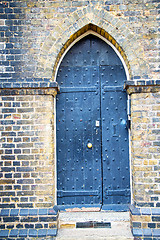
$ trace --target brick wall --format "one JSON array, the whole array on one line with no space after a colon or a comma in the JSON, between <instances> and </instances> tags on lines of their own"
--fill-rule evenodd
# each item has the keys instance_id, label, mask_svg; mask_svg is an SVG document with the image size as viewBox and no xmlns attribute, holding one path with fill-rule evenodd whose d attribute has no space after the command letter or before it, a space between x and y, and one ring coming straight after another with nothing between
<instances>
[{"instance_id":1,"label":"brick wall","mask_svg":"<svg viewBox=\"0 0 160 240\"><path fill-rule=\"evenodd\" d=\"M131 109L131 124L132 122L131 131L131 151L132 165L133 191L133 197L136 205L140 207L160 207L160 194L159 185L160 181L159 177L160 153L159 155L160 147L159 149L160 131L159 132L160 124L160 112L159 99L160 95L158 91L154 93L135 93L131 95L132 108Z\"/></svg>"},{"instance_id":2,"label":"brick wall","mask_svg":"<svg viewBox=\"0 0 160 240\"><path fill-rule=\"evenodd\" d=\"M53 69L57 56L61 49L71 36L85 25L91 23L101 28L111 35L123 49L130 64L131 72L131 78L138 79L157 79L160 77L159 60L159 19L160 9L159 0L149 0L144 2L135 0L131 1L121 1L117 0L101 1L37 1L26 0L24 1L14 0L2 0L0 4L0 46L1 80L5 82L14 82L21 81L26 82L48 81L52 76Z\"/></svg>"},{"instance_id":3,"label":"brick wall","mask_svg":"<svg viewBox=\"0 0 160 240\"><path fill-rule=\"evenodd\" d=\"M136 239L157 239L160 235L160 199L159 182L160 184L159 175L159 167L160 161L159 150L160 130L159 132L160 110L159 104L160 88L159 81L148 81L144 82L130 82L131 85L126 87L129 95L130 93L131 101L131 129L130 133L131 137L131 174L132 180L133 200L133 204L130 208L130 216L132 232Z\"/></svg>"},{"instance_id":4,"label":"brick wall","mask_svg":"<svg viewBox=\"0 0 160 240\"><path fill-rule=\"evenodd\" d=\"M0 109L1 126L0 147L1 158L0 163L0 207L5 208L10 208L43 207L49 207L54 205L55 198L54 195L54 172L55 168L54 155L54 141L53 130L54 126L53 103L53 97L49 95L20 95L15 96L3 96L0 98L1 102Z\"/></svg>"}]
</instances>

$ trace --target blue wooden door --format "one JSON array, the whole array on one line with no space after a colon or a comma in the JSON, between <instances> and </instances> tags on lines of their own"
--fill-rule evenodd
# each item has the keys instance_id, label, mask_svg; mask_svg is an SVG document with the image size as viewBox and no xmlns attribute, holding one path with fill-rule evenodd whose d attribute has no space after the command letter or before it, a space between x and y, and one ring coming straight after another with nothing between
<instances>
[{"instance_id":1,"label":"blue wooden door","mask_svg":"<svg viewBox=\"0 0 160 240\"><path fill-rule=\"evenodd\" d=\"M97 37L89 35L74 45L64 58L59 68L57 77L57 81L60 87L60 92L57 96L57 196L59 205L100 204L107 205L126 204L130 202L129 169L128 142L128 131L126 127L127 115L126 107L127 101L126 93L123 89L123 83L126 77L123 65L118 57L111 47Z\"/></svg>"}]
</instances>

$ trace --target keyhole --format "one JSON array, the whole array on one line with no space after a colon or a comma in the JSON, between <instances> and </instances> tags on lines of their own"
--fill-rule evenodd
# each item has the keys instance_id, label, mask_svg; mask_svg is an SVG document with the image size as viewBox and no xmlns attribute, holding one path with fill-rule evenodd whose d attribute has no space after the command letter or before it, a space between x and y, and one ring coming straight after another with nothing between
<instances>
[{"instance_id":1,"label":"keyhole","mask_svg":"<svg viewBox=\"0 0 160 240\"><path fill-rule=\"evenodd\" d=\"M114 135L116 135L116 125L113 125Z\"/></svg>"}]
</instances>

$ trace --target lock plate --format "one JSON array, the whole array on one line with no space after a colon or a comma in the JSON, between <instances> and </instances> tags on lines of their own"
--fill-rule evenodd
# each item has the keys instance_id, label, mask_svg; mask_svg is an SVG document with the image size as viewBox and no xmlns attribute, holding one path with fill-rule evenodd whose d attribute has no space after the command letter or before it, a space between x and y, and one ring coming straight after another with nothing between
<instances>
[{"instance_id":1,"label":"lock plate","mask_svg":"<svg viewBox=\"0 0 160 240\"><path fill-rule=\"evenodd\" d=\"M100 121L96 120L95 125L96 127L100 127Z\"/></svg>"}]
</instances>

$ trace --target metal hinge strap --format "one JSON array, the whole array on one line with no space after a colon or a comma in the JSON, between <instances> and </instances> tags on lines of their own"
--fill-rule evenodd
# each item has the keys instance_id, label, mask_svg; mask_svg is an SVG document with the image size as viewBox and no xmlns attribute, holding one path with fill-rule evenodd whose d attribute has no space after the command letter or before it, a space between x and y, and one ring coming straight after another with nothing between
<instances>
[{"instance_id":1,"label":"metal hinge strap","mask_svg":"<svg viewBox=\"0 0 160 240\"><path fill-rule=\"evenodd\" d=\"M99 191L66 191L58 190L57 193L58 197L63 197L78 196L97 196L99 195Z\"/></svg>"},{"instance_id":2,"label":"metal hinge strap","mask_svg":"<svg viewBox=\"0 0 160 240\"><path fill-rule=\"evenodd\" d=\"M130 196L130 189L124 189L122 190L109 190L105 191L105 192L107 196Z\"/></svg>"}]
</instances>

